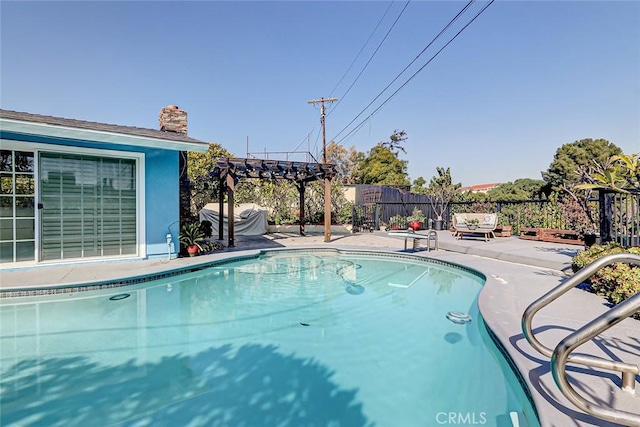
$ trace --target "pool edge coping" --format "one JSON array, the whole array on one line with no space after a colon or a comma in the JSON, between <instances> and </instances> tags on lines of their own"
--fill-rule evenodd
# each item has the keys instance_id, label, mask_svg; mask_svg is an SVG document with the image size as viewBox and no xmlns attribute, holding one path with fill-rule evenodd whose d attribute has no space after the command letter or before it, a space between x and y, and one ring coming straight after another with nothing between
<instances>
[{"instance_id":1,"label":"pool edge coping","mask_svg":"<svg viewBox=\"0 0 640 427\"><path fill-rule=\"evenodd\" d=\"M269 248L227 252L219 254L216 258L188 265L141 274L129 274L118 277L97 281L93 280L79 281L68 283L48 285L37 285L0 288L0 300L5 300L13 298L72 293L118 288L135 285L151 281L193 272L215 266L223 265L233 260L254 258L270 252L298 252L311 251L320 252L361 253L381 255L415 260L448 266L464 271L486 281L487 277L480 271L455 262L441 260L420 255L416 253L371 249L331 247L323 246L300 246L297 247Z\"/></svg>"}]
</instances>

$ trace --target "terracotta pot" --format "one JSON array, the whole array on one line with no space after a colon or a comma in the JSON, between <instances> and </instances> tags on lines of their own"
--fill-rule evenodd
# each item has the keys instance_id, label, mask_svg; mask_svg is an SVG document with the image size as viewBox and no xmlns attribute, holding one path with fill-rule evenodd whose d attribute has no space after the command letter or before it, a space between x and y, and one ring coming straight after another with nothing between
<instances>
[{"instance_id":1,"label":"terracotta pot","mask_svg":"<svg viewBox=\"0 0 640 427\"><path fill-rule=\"evenodd\" d=\"M189 246L187 247L187 251L190 257L197 255L199 249L198 246L194 245L193 246Z\"/></svg>"},{"instance_id":2,"label":"terracotta pot","mask_svg":"<svg viewBox=\"0 0 640 427\"><path fill-rule=\"evenodd\" d=\"M412 221L409 223L409 227L415 231L417 231L421 229L422 225L423 224L419 221Z\"/></svg>"}]
</instances>

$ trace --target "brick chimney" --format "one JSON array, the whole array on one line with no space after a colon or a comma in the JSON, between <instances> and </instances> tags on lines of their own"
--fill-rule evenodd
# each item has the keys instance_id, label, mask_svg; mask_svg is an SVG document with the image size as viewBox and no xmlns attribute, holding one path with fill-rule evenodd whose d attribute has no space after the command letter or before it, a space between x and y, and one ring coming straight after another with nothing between
<instances>
[{"instance_id":1,"label":"brick chimney","mask_svg":"<svg viewBox=\"0 0 640 427\"><path fill-rule=\"evenodd\" d=\"M159 127L161 131L174 132L186 135L187 133L187 112L178 108L176 105L168 105L160 110L159 117Z\"/></svg>"}]
</instances>

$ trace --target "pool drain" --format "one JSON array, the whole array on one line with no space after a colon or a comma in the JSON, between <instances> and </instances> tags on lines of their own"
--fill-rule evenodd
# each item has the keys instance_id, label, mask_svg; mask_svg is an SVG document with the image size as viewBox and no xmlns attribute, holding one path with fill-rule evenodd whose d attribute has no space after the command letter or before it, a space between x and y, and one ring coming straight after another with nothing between
<instances>
[{"instance_id":1,"label":"pool drain","mask_svg":"<svg viewBox=\"0 0 640 427\"><path fill-rule=\"evenodd\" d=\"M446 314L447 319L456 324L465 324L471 322L472 319L470 315L465 313L453 311L451 311Z\"/></svg>"},{"instance_id":2,"label":"pool drain","mask_svg":"<svg viewBox=\"0 0 640 427\"><path fill-rule=\"evenodd\" d=\"M126 293L125 294L121 294L115 295L109 298L109 300L116 301L125 299L131 296L129 295L131 294Z\"/></svg>"},{"instance_id":3,"label":"pool drain","mask_svg":"<svg viewBox=\"0 0 640 427\"><path fill-rule=\"evenodd\" d=\"M365 290L363 286L351 283L348 283L345 289L348 294L354 295L358 295L362 294Z\"/></svg>"}]
</instances>

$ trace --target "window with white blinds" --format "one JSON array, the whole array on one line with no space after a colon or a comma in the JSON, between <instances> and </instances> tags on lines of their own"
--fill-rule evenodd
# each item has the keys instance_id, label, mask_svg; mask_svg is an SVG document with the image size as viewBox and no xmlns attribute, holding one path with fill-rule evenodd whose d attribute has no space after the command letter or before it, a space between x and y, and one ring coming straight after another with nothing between
<instances>
[{"instance_id":1,"label":"window with white blinds","mask_svg":"<svg viewBox=\"0 0 640 427\"><path fill-rule=\"evenodd\" d=\"M137 251L136 174L136 159L126 159L56 153L40 153L40 174L41 232L40 257L43 261L80 258L127 255L135 255Z\"/></svg>"}]
</instances>

